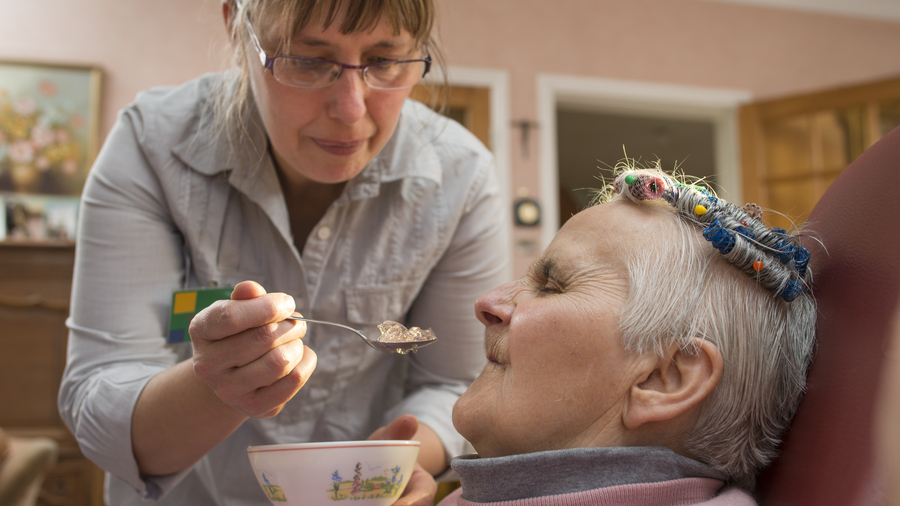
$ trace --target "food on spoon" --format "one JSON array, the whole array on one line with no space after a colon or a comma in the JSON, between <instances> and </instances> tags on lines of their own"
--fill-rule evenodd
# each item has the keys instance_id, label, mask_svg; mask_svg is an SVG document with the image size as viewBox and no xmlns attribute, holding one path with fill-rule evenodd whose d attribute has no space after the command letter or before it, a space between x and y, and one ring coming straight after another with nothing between
<instances>
[{"instance_id":1,"label":"food on spoon","mask_svg":"<svg viewBox=\"0 0 900 506\"><path fill-rule=\"evenodd\" d=\"M377 326L381 332L381 336L375 341L384 342L404 342L425 341L437 339L431 328L424 330L418 327L413 327L408 329L403 325L397 322L391 321L386 321Z\"/></svg>"}]
</instances>

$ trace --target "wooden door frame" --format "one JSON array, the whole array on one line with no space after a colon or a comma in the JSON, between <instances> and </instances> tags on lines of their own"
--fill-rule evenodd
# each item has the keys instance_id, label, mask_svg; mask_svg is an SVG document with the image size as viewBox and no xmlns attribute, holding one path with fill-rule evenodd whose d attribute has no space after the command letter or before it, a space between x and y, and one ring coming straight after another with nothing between
<instances>
[{"instance_id":1,"label":"wooden door frame","mask_svg":"<svg viewBox=\"0 0 900 506\"><path fill-rule=\"evenodd\" d=\"M714 142L717 182L724 190L723 199L740 203L742 197L738 119L737 111L740 106L751 101L751 92L744 90L700 87L564 75L538 74L537 89L540 157L539 163L540 189L543 210L542 249L549 245L559 228L557 128L556 115L557 107L561 104L595 112L650 117L712 121L714 129Z\"/></svg>"},{"instance_id":2,"label":"wooden door frame","mask_svg":"<svg viewBox=\"0 0 900 506\"><path fill-rule=\"evenodd\" d=\"M509 73L504 70L449 66L447 73L447 83L451 86L463 86L488 88L490 95L490 125L489 132L491 143L491 149L495 157L496 173L500 188L505 212L510 213L512 208L510 126L510 106ZM513 254L511 229L506 241L508 247L507 256L510 260L505 278L512 279L513 271L512 262ZM444 84L444 77L439 67L425 78L426 83ZM510 223L512 218L508 216Z\"/></svg>"},{"instance_id":3,"label":"wooden door frame","mask_svg":"<svg viewBox=\"0 0 900 506\"><path fill-rule=\"evenodd\" d=\"M740 108L739 113L743 171L742 177L746 198L767 207L769 199L766 187L766 181L768 169L764 125L775 120L796 116L832 111L838 109L865 106L868 126L864 140L866 149L876 142L883 134L877 121L877 102L900 100L900 76L895 76L887 79L845 86L807 93L793 95L746 104Z\"/></svg>"}]
</instances>

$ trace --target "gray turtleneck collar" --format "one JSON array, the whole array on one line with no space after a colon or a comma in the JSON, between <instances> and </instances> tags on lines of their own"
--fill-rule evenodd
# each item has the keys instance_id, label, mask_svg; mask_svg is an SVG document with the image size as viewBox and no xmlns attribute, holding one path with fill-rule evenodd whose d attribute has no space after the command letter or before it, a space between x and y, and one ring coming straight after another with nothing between
<instances>
[{"instance_id":1,"label":"gray turtleneck collar","mask_svg":"<svg viewBox=\"0 0 900 506\"><path fill-rule=\"evenodd\" d=\"M548 451L493 458L480 458L476 455L465 455L454 458L450 464L460 477L464 499L475 502L496 502L578 492L617 485L658 482L684 478L709 478L725 481L725 476L707 465L676 453L666 447L611 447L607 448L584 448Z\"/></svg>"}]
</instances>

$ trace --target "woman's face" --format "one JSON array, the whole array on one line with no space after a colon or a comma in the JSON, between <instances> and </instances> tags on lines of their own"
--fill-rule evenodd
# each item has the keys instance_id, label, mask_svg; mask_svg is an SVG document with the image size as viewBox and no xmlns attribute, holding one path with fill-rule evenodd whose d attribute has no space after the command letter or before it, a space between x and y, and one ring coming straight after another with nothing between
<instances>
[{"instance_id":1,"label":"woman's face","mask_svg":"<svg viewBox=\"0 0 900 506\"><path fill-rule=\"evenodd\" d=\"M345 69L339 79L328 87L315 89L300 89L281 84L260 64L258 56L250 43L247 52L251 86L278 165L288 178L297 181L310 180L321 183L337 183L346 181L357 175L384 146L394 131L404 102L411 89L379 90L369 88L358 70ZM389 24L383 17L373 29L347 35L340 33L339 28L343 21L341 13L327 29L313 22L293 36L290 54L331 60L354 65L387 59L420 58L421 51L410 34L403 29L399 35L394 35ZM275 27L255 27L264 48L270 56L275 54L278 40Z\"/></svg>"},{"instance_id":2,"label":"woman's face","mask_svg":"<svg viewBox=\"0 0 900 506\"><path fill-rule=\"evenodd\" d=\"M625 203L611 203L588 208L568 221L525 278L499 287L481 296L474 306L479 320L484 324L488 364L453 409L453 424L484 458L563 448L623 445L620 428L627 394L638 375L637 356L623 348L617 325L628 290L624 250L643 247L653 238L652 216L639 207Z\"/></svg>"}]
</instances>

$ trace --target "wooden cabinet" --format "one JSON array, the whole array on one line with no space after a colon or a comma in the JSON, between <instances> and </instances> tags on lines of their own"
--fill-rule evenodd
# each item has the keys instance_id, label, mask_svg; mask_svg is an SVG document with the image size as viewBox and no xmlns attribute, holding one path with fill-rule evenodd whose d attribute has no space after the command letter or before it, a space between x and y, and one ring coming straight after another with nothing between
<instances>
[{"instance_id":1,"label":"wooden cabinet","mask_svg":"<svg viewBox=\"0 0 900 506\"><path fill-rule=\"evenodd\" d=\"M890 130L900 125L900 78L884 81L755 103L744 107L740 110L743 184L744 200L780 212L785 216L766 214L766 222L790 230L793 220L802 223L831 182L860 154Z\"/></svg>"},{"instance_id":2,"label":"wooden cabinet","mask_svg":"<svg viewBox=\"0 0 900 506\"><path fill-rule=\"evenodd\" d=\"M46 476L38 504L49 506L102 506L103 472L81 454L73 437L59 418L56 399L61 378L65 366L67 335L65 320L68 314L74 259L74 245L0 243L0 424L10 435L51 437L59 443L59 462Z\"/></svg>"},{"instance_id":3,"label":"wooden cabinet","mask_svg":"<svg viewBox=\"0 0 900 506\"><path fill-rule=\"evenodd\" d=\"M410 98L419 101L457 121L476 136L488 149L492 149L490 138L490 92L489 88L477 87L453 86L445 87L441 85L429 83L424 83L416 86L411 90Z\"/></svg>"}]
</instances>

